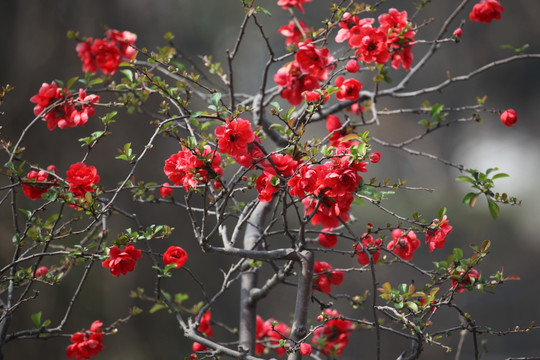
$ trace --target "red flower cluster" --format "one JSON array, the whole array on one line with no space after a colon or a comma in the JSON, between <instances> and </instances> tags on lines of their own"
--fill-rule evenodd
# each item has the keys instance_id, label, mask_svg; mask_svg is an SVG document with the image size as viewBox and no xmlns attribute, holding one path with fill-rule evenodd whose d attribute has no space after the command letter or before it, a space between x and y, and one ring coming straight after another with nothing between
<instances>
[{"instance_id":1,"label":"red flower cluster","mask_svg":"<svg viewBox=\"0 0 540 360\"><path fill-rule=\"evenodd\" d=\"M413 59L411 42L413 42L415 33L411 28L411 24L408 21L406 11L400 12L392 7L388 13L380 15L378 19L380 26L375 28L371 25L376 21L372 18L359 19L357 15L351 15L349 12L344 14L339 24L340 28L336 37L336 42L340 43L346 41L351 49L355 49L355 56L361 61L368 63L375 62L378 64L384 64L391 59L392 65L396 70L401 64L406 71L410 69Z\"/></svg>"},{"instance_id":2,"label":"red flower cluster","mask_svg":"<svg viewBox=\"0 0 540 360\"><path fill-rule=\"evenodd\" d=\"M420 246L420 242L413 231L409 231L406 235L403 235L403 231L400 229L395 229L392 233L393 240L388 243L387 248L392 251L398 256L405 260L410 261L413 257L413 252Z\"/></svg>"},{"instance_id":3,"label":"red flower cluster","mask_svg":"<svg viewBox=\"0 0 540 360\"><path fill-rule=\"evenodd\" d=\"M256 142L260 143L260 139L256 137L252 129L251 124L247 119L236 118L232 120L226 119L226 124L216 127L215 134L218 140L218 148L221 153L226 153L233 157L238 164L247 168L251 167L254 161L264 157L264 155L255 143Z\"/></svg>"},{"instance_id":4,"label":"red flower cluster","mask_svg":"<svg viewBox=\"0 0 540 360\"><path fill-rule=\"evenodd\" d=\"M211 328L211 314L209 310L202 315L198 328L197 329L197 330L208 337L213 337L214 333L212 329ZM192 346L192 350L196 352L204 351L208 349L206 346L201 344L197 342L193 342Z\"/></svg>"},{"instance_id":5,"label":"red flower cluster","mask_svg":"<svg viewBox=\"0 0 540 360\"><path fill-rule=\"evenodd\" d=\"M504 12L504 9L497 0L481 0L479 3L475 4L469 16L470 20L479 22L490 23L493 19L500 20L502 12Z\"/></svg>"},{"instance_id":6,"label":"red flower cluster","mask_svg":"<svg viewBox=\"0 0 540 360\"><path fill-rule=\"evenodd\" d=\"M136 265L137 259L142 257L141 250L136 249L131 243L125 246L124 250L120 250L120 248L116 246L112 247L109 252L109 258L102 263L102 267L110 269L111 274L118 277L122 274L126 274L129 272L133 271Z\"/></svg>"},{"instance_id":7,"label":"red flower cluster","mask_svg":"<svg viewBox=\"0 0 540 360\"><path fill-rule=\"evenodd\" d=\"M342 316L336 310L326 309L320 320L329 318L332 320L327 321L323 327L318 328L314 331L313 344L326 354L334 358L341 355L349 340L350 332L352 329L352 324L350 321L341 319Z\"/></svg>"},{"instance_id":8,"label":"red flower cluster","mask_svg":"<svg viewBox=\"0 0 540 360\"><path fill-rule=\"evenodd\" d=\"M294 44L298 45L298 44L305 39L303 33L305 33L308 29L303 21L299 20L298 23L302 29L298 28L297 23L291 20L288 25L282 26L279 28L278 32L282 35L286 37L286 45Z\"/></svg>"},{"instance_id":9,"label":"red flower cluster","mask_svg":"<svg viewBox=\"0 0 540 360\"><path fill-rule=\"evenodd\" d=\"M281 93L281 97L287 99L291 105L297 105L301 103L303 99L302 94L305 91L310 91L320 87L318 82L328 80L328 71L330 71L335 67L331 63L335 60L330 54L329 50L325 48L316 48L309 38L308 40L298 44L299 48L295 56L295 61L285 64L274 76L274 80L280 87Z\"/></svg>"},{"instance_id":10,"label":"red flower cluster","mask_svg":"<svg viewBox=\"0 0 540 360\"><path fill-rule=\"evenodd\" d=\"M83 71L87 72L96 73L98 67L104 74L114 74L118 69L122 59L132 60L136 55L136 50L129 45L133 45L138 36L128 31L120 32L116 30L110 29L106 33L106 38L94 40L91 38L79 43L76 48L77 52L83 63Z\"/></svg>"},{"instance_id":11,"label":"red flower cluster","mask_svg":"<svg viewBox=\"0 0 540 360\"><path fill-rule=\"evenodd\" d=\"M278 1L277 5L282 7L284 10L294 7L298 8L301 12L305 12L304 11L303 3L310 2L313 0L278 0Z\"/></svg>"},{"instance_id":12,"label":"red flower cluster","mask_svg":"<svg viewBox=\"0 0 540 360\"><path fill-rule=\"evenodd\" d=\"M207 144L202 153L197 149L192 150L183 147L177 154L173 154L165 161L164 170L165 175L172 181L174 185L182 185L187 190L195 189L197 185L206 183L210 179L215 179L220 177L223 173L223 169L220 167L221 163L221 155L217 152L213 151Z\"/></svg>"},{"instance_id":13,"label":"red flower cluster","mask_svg":"<svg viewBox=\"0 0 540 360\"><path fill-rule=\"evenodd\" d=\"M313 167L308 167L303 172L302 167L296 176L290 179L288 183L291 195L302 197L308 195L302 201L306 209L307 215L311 215L316 211L311 220L312 224L316 225L320 223L325 227L332 228L340 224L339 217L344 221L348 221L348 212L353 200L353 193L359 185L362 178L358 173L368 171L364 168L368 163L360 161L351 160L349 150L343 147L338 147L333 158L320 165ZM305 173L309 173L307 179L301 178Z\"/></svg>"},{"instance_id":14,"label":"red flower cluster","mask_svg":"<svg viewBox=\"0 0 540 360\"><path fill-rule=\"evenodd\" d=\"M380 256L380 247L382 244L382 240L378 237L375 241L372 235L364 233L361 238L362 244L362 248L357 247L357 260L359 264L363 265L367 265L370 263L367 251L369 251L375 264L378 261Z\"/></svg>"},{"instance_id":15,"label":"red flower cluster","mask_svg":"<svg viewBox=\"0 0 540 360\"><path fill-rule=\"evenodd\" d=\"M459 270L457 273L457 279L451 279L452 287L456 289L456 293L460 293L465 291L465 290L470 288L480 277L479 272L473 268L471 268L465 273L464 269Z\"/></svg>"},{"instance_id":16,"label":"red flower cluster","mask_svg":"<svg viewBox=\"0 0 540 360\"><path fill-rule=\"evenodd\" d=\"M48 129L52 130L58 126L61 129L66 129L71 127L82 126L87 122L89 117L95 114L94 104L99 100L99 96L95 95L87 95L84 89L79 89L78 97L75 97L69 90L58 88L57 84L53 81L51 84L43 83L38 93L30 98L31 102L35 103L34 112L36 116L42 114L45 109L54 104L57 104L46 113L42 115L42 119L47 122Z\"/></svg>"},{"instance_id":17,"label":"red flower cluster","mask_svg":"<svg viewBox=\"0 0 540 360\"><path fill-rule=\"evenodd\" d=\"M326 294L331 294L331 285L339 286L342 282L344 278L344 274L343 271L333 270L332 266L326 262L315 261L314 267L313 286L313 290L318 290Z\"/></svg>"},{"instance_id":18,"label":"red flower cluster","mask_svg":"<svg viewBox=\"0 0 540 360\"><path fill-rule=\"evenodd\" d=\"M165 264L166 265L174 263L176 264L176 268L180 268L184 265L188 258L188 255L186 251L182 248L177 246L170 246L166 251L163 256L163 260Z\"/></svg>"},{"instance_id":19,"label":"red flower cluster","mask_svg":"<svg viewBox=\"0 0 540 360\"><path fill-rule=\"evenodd\" d=\"M447 236L452 230L452 226L450 226L445 214L441 220L435 218L432 223L426 232L426 243L428 243L430 252L433 252L434 248L443 249L444 245Z\"/></svg>"},{"instance_id":20,"label":"red flower cluster","mask_svg":"<svg viewBox=\"0 0 540 360\"><path fill-rule=\"evenodd\" d=\"M29 172L23 182L22 188L24 195L33 200L40 199L45 192L56 182L56 178L49 174L52 173L56 173L56 167L53 165L48 166L46 171L42 170L38 171L33 170Z\"/></svg>"},{"instance_id":21,"label":"red flower cluster","mask_svg":"<svg viewBox=\"0 0 540 360\"><path fill-rule=\"evenodd\" d=\"M80 198L84 198L87 192L93 192L95 187L91 186L98 183L101 177L97 173L97 169L93 166L87 166L81 162L77 162L79 163L72 164L66 174L67 174L66 181L70 186L70 190L75 196Z\"/></svg>"},{"instance_id":22,"label":"red flower cluster","mask_svg":"<svg viewBox=\"0 0 540 360\"><path fill-rule=\"evenodd\" d=\"M66 348L66 354L68 359L75 358L78 360L89 359L94 356L97 356L99 352L101 352L104 347L102 343L103 339L103 332L101 328L103 324L102 322L97 320L92 323L90 330L83 332L77 332L71 336L71 342L73 343Z\"/></svg>"},{"instance_id":23,"label":"red flower cluster","mask_svg":"<svg viewBox=\"0 0 540 360\"><path fill-rule=\"evenodd\" d=\"M507 109L501 114L500 119L503 123L505 125L509 127L511 127L517 122L518 118L516 111L512 109Z\"/></svg>"},{"instance_id":24,"label":"red flower cluster","mask_svg":"<svg viewBox=\"0 0 540 360\"><path fill-rule=\"evenodd\" d=\"M257 342L255 351L257 355L261 355L267 352L267 348L261 342L269 342L276 352L278 356L282 356L286 353L287 349L279 346L279 340L283 339L290 334L290 328L285 324L280 322L275 325L272 324L276 321L273 319L269 319L265 321L259 316L257 316L256 323L256 338Z\"/></svg>"}]
</instances>

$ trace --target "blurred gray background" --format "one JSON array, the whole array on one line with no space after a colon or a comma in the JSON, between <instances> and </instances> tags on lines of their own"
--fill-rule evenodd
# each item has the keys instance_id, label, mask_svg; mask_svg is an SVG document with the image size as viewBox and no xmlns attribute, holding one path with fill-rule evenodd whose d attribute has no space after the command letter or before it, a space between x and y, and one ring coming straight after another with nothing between
<instances>
[{"instance_id":1,"label":"blurred gray background","mask_svg":"<svg viewBox=\"0 0 540 360\"><path fill-rule=\"evenodd\" d=\"M514 108L520 117L516 126L507 129L499 120L497 113L482 113L483 124L469 123L437 132L411 147L420 150L429 151L448 160L481 170L497 166L512 177L497 181L497 190L525 200L520 207L502 207L498 221L491 220L484 199L473 210L459 203L469 187L453 180L460 173L433 160L408 156L401 152L377 147L384 157L365 177L407 179L407 185L437 188L433 194L403 191L386 203L386 207L407 216L418 210L429 219L435 217L439 208L446 205L453 230L444 249L430 255L424 245L414 258L419 265L430 269L432 260L443 260L455 245L466 249L468 244L492 240L491 255L478 269L487 276L504 266L506 274L518 274L522 279L502 285L495 294L462 293L458 302L481 324L500 330L527 325L540 316L540 288L538 284L540 247L537 218L540 211L538 190L540 117L540 60L527 60L502 66L465 83L449 87L438 95L398 102L383 99L378 108L419 107L424 99L449 105L473 105L476 97L488 96L487 106L496 109ZM186 54L196 59L200 55L212 55L224 64L225 50L233 47L243 14L239 0L81 1L2 0L0 4L0 85L10 84L15 87L2 109L6 114L0 118L2 139L14 139L33 117L33 105L29 101L43 83L58 79L66 81L74 75L82 75L81 65L75 50L76 43L65 36L68 30L79 30L82 36L103 37L103 26L137 33L137 46L151 49L164 44L163 35L170 30L175 36L174 43ZM151 293L152 281L146 274L150 262L143 259L134 272L120 278L109 276L105 270L95 266L65 332L76 332L98 318L108 324L126 315L129 307L139 305L145 312L120 328L118 335L105 337L105 349L98 359L181 359L191 352L191 344L183 339L172 316L162 311L150 316L147 304L127 297L128 292L142 285ZM412 81L410 89L436 84L450 75L464 74L490 61L508 56L511 52L498 48L505 43L518 48L529 42L529 53L540 53L540 2L536 0L503 1L506 10L501 19L490 24L465 23L462 43L443 46L423 72ZM49 132L44 125L33 128L26 140L26 159L44 166L54 162L62 175L70 164L80 160L85 153L76 140L100 128L96 117L83 128ZM118 148L129 141L140 148L150 136L149 116L129 116L121 109L113 132L89 158L88 162L98 167L104 186L110 188L129 171L128 165L113 159ZM162 249L174 242L190 250L190 262L186 265L214 290L213 282L221 280L220 272L208 272L208 261L224 267L232 260L202 255L196 247L184 212L172 207L141 206L130 204L129 211L142 211L143 224L167 223L177 227L173 239L163 240ZM43 317L57 323L76 284L68 282L56 288L41 287L39 300L26 303L12 325L12 331L31 327L30 314L43 310ZM529 334L485 337L488 352L482 359L500 359L512 356L540 356L540 331ZM260 74L267 59L267 51L261 41L240 48L235 76L237 91L248 92L258 89ZM6 344L6 359L61 359L70 340L54 338L46 341L22 340ZM418 117L393 116L382 119L381 126L369 129L377 137L396 142L419 133ZM156 147L136 176L147 181L166 182L161 169L164 160L179 148L177 144L167 140ZM282 287L260 304L261 316L287 322L294 296L292 288ZM272 12L272 17L259 16L279 55L284 53L283 40L276 32L278 27L288 23L288 14L275 6L276 0L255 1ZM341 359L374 358L374 333L354 333ZM237 287L213 309L214 319L236 327ZM392 219L366 204L354 213L357 231L363 232L367 221L383 226ZM315 0L305 5L307 15L297 14L310 26L317 27L328 11L328 1ZM0 245L0 257L4 264L11 256L12 225L9 213L3 208L0 228L5 235ZM446 0L432 3L417 17L416 22L447 14L455 2ZM339 291L359 294L369 287L369 279L360 273L346 278ZM396 266L381 268L380 278L393 284L411 281L411 275ZM383 344L383 358L395 358L409 345L397 338L387 338ZM193 283L184 271L179 273L165 283L170 292L182 292ZM438 347L427 347L422 358L454 358ZM439 22L422 28L416 38L429 38L441 27ZM386 6L414 12L408 1L387 1ZM462 359L472 358L472 343L469 336L464 345ZM455 313L439 314L451 326L459 323ZM115 221L111 233L135 225L129 222ZM450 28L455 29L472 8L472 1ZM355 266L355 259L339 257L339 267ZM259 41L255 28L249 26L247 38ZM274 311L290 301L290 310L279 315ZM455 349L458 335L443 340ZM418 45L414 51L417 60L427 45ZM187 303L191 305L203 298L195 292ZM398 80L404 72L391 70L389 74ZM348 309L347 303L337 302L339 308ZM353 316L361 316L349 309L343 311ZM69 274L76 280L79 269Z\"/></svg>"}]
</instances>

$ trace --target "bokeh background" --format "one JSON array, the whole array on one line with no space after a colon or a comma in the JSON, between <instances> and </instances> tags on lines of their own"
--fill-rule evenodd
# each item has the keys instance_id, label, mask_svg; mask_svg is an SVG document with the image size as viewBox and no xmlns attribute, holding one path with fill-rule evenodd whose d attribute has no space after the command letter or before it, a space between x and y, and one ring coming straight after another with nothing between
<instances>
[{"instance_id":1,"label":"bokeh background","mask_svg":"<svg viewBox=\"0 0 540 360\"><path fill-rule=\"evenodd\" d=\"M495 110L514 107L520 117L517 125L510 129L502 125L496 112L482 114L482 124L468 123L437 132L412 147L479 170L497 166L512 177L497 181L497 190L525 200L520 207L502 207L500 219L492 220L483 199L472 209L460 204L461 199L468 190L466 184L455 182L458 172L436 161L407 155L400 151L376 147L383 155L383 160L368 173L379 178L406 179L409 186L436 188L436 192L401 191L385 206L408 217L416 210L433 219L441 206L446 206L454 229L444 250L435 253L441 261L455 247L462 247L488 239L492 241L491 255L478 269L484 274L490 274L504 267L506 274L518 274L522 280L503 284L495 294L461 293L459 304L481 324L500 330L526 326L540 315L538 214L540 210L538 188L540 157L540 60L524 60L499 67L467 82L449 87L437 95L403 101L382 100L378 107L419 107L424 100L452 105L472 105L477 97L488 96L487 105ZM175 36L174 43L197 62L200 55L213 55L214 59L225 63L225 50L233 47L243 15L240 0L164 0L156 1L134 0L52 0L0 1L0 84L15 86L1 110L6 114L0 118L2 139L15 139L33 117L30 99L43 83L83 74L75 49L76 43L65 36L68 30L79 30L82 36L102 37L104 26L137 33L137 46L151 48L164 44L163 35L170 30ZM152 278L148 274L149 263L142 259L135 272L118 279L96 266L66 327L66 333L88 328L92 320L99 319L108 324L126 315L129 307L138 305L146 311L119 329L118 335L105 337L105 350L98 359L177 359L189 354L191 344L184 339L172 316L163 311L149 315L147 305L126 295L140 285L152 291ZM499 45L508 44L518 48L529 42L529 53L540 53L540 4L537 0L502 1L506 9L501 20L489 24L465 23L462 43L444 45L420 74L412 80L410 90L438 83L450 75L464 74L488 62L511 55ZM195 245L186 214L177 208L162 206L141 206L132 204L126 209L140 212L142 224L167 223L176 227L174 238L163 242L162 249L174 242L190 250L189 268L211 289L215 290L221 279L220 271L210 270L209 264L225 267L232 260L202 255ZM98 167L104 186L111 188L130 171L128 165L113 159L118 148L128 141L140 149L152 131L147 115L128 116L127 112L119 111L117 131L89 156L89 162ZM91 121L83 128L49 132L45 127L34 127L25 141L27 159L44 166L54 162L62 173L85 154L76 141L101 127ZM31 327L30 314L40 311L56 324L77 284L82 269L76 269L69 276L75 280L56 287L42 287L37 301L27 302L14 320L12 331ZM267 58L266 47L259 41L255 27L249 26L246 36L250 45L241 47L236 66L235 79L238 91L248 93L258 89L260 75ZM500 359L512 356L540 356L540 332L484 338L487 352L482 359ZM5 349L6 359L62 359L69 338L53 338L45 341L24 340L8 343ZM391 141L401 141L420 132L417 116L382 117L381 125L370 129L372 135ZM261 315L287 321L294 304L294 288L283 286L260 304ZM162 170L163 161L179 148L170 140L156 147L136 176L147 181L166 182ZM288 22L288 13L278 8L275 0L261 0L260 4L272 11L272 17L259 16L276 50L284 54L283 40L276 32L278 27ZM374 333L354 334L341 359L373 358ZM233 327L237 324L237 286L213 310L214 318ZM391 219L368 204L354 212L359 233L368 221L383 226ZM1 209L0 228L4 235L0 245L0 258L3 264L10 260L12 228L9 212ZM317 27L328 11L328 1L314 0L299 17L309 25ZM430 3L414 20L419 24L432 18L439 19L454 6L454 0ZM381 268L380 277L394 284L411 281L413 275L397 266ZM347 278L338 291L360 294L369 286L369 279L359 274ZM193 282L185 272L180 272L165 283L170 292L183 292L193 288ZM397 338L386 338L383 344L383 358L395 358L409 345ZM435 259L424 246L415 257L418 265L428 268ZM437 346L427 348L422 358L454 359ZM423 26L416 38L428 38L439 30L440 21ZM414 12L408 1L393 1L383 5ZM111 234L136 224L116 220L111 229ZM472 358L472 343L470 337L465 341L462 359ZM455 29L472 8L472 1L449 28ZM447 324L459 324L455 314L440 312ZM338 257L340 267L354 266L355 259ZM451 347L457 347L458 335L445 339ZM195 303L203 298L195 290L188 302ZM427 45L418 45L414 51L417 60ZM391 75L399 79L404 72L392 70ZM275 312L288 304L291 310Z\"/></svg>"}]
</instances>

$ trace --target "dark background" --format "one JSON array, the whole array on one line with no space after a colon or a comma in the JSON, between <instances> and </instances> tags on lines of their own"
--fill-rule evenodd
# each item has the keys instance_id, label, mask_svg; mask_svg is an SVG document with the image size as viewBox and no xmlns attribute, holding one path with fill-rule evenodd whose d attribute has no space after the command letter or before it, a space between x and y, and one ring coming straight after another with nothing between
<instances>
[{"instance_id":1,"label":"dark background","mask_svg":"<svg viewBox=\"0 0 540 360\"><path fill-rule=\"evenodd\" d=\"M525 60L496 68L468 82L449 87L436 96L400 101L382 100L378 108L417 107L426 99L450 105L473 105L476 97L488 96L487 106L494 109L514 108L520 117L517 125L510 129L501 124L497 113L483 113L483 124L469 123L438 132L412 146L479 170L497 166L512 177L497 181L498 190L525 200L521 207L503 207L498 221L492 220L482 199L473 210L459 203L469 187L453 180L460 173L435 161L406 155L395 150L376 148L384 155L381 163L371 168L368 176L407 180L407 185L437 188L435 193L402 191L385 206L408 217L414 210L434 219L440 206L446 206L454 229L444 249L430 255L425 245L418 251L414 261L428 269L432 261L444 259L454 246L466 249L468 244L492 240L491 254L478 270L489 275L504 266L506 274L518 274L522 281L505 283L495 294L462 293L458 302L480 323L501 331L539 319L538 257L540 253L537 218L540 211L538 192L540 69L538 60ZM163 33L174 32L176 45L188 56L211 55L224 64L225 50L233 47L243 14L239 1L226 0L96 1L27 1L0 1L0 84L15 86L1 110L7 114L0 118L3 139L16 139L24 127L34 118L29 100L44 82L82 75L80 62L75 50L76 43L64 36L69 29L78 30L82 36L103 37L103 26L137 33L137 46L151 48L164 44ZM181 358L190 353L191 344L183 339L172 316L163 311L148 315L148 305L129 298L127 294L138 286L145 286L151 292L152 280L148 275L149 260L143 258L134 272L120 278L114 278L98 266L94 268L66 328L66 332L76 332L98 318L108 324L126 315L128 307L138 305L146 311L119 329L119 335L105 337L105 349L99 359L160 359ZM529 42L529 53L540 52L538 19L540 4L537 0L510 1L501 1L506 10L501 19L490 24L465 23L462 43L445 45L411 84L411 90L438 83L450 75L464 74L490 61L508 56L511 52L498 48L505 43L517 48ZM195 246L185 213L171 207L126 205L131 211L140 211L143 224L168 223L176 227L175 235L158 246L180 244L190 250L190 260L187 265L214 292L222 275L207 264L217 264L225 269L231 260L202 255ZM138 151L151 135L150 117L144 115L132 116L121 110L112 136L90 155L88 162L97 166L106 188L111 188L129 172L129 166L112 158L125 142L132 141ZM84 128L49 132L45 126L33 128L24 144L28 147L26 158L45 167L50 163L56 164L61 174L85 154L75 140L101 128L93 117ZM30 314L40 311L56 325L83 269L77 269L68 275L73 279L57 287L41 287L39 299L24 305L13 321L12 331L31 327ZM235 73L237 91L250 92L258 89L260 75L267 58L265 46L258 40L255 27L248 28L246 46L241 47ZM540 356L540 333L534 331L530 334L486 337L488 353L482 359L501 359L510 356ZM6 344L6 359L61 359L70 340L54 338L46 341L26 340ZM420 132L418 117L394 116L381 118L381 126L369 129L373 135L391 141L401 141ZM260 304L261 315L287 322L293 307L294 289L283 286ZM161 169L164 160L179 148L176 143L164 141L155 148L136 176L147 181L166 182ZM260 17L279 54L284 53L282 38L276 34L277 28L289 21L286 13L269 0L260 2L272 12L272 18ZM354 333L341 359L373 358L374 333ZM236 327L237 287L212 310L215 319ZM352 214L360 220L354 226L361 233L367 221L382 225L395 221L366 204ZM11 257L12 224L9 213L3 208L0 229L4 235L0 245L2 264ZM316 0L305 5L307 15L298 14L309 25L316 26L327 13L328 1ZM416 18L417 25L432 17L439 19L454 5L454 1L436 1ZM393 284L410 281L413 275L396 266L380 268L380 278ZM348 276L339 291L356 294L369 287L369 279L362 274ZM171 293L194 289L186 272L179 273L165 283ZM409 345L395 338L384 338L382 358L394 358ZM454 358L436 345L427 348L422 358ZM430 38L441 27L439 22L421 28L416 38ZM460 323L455 314L440 310L441 324L452 326ZM111 226L111 235L135 224L116 220ZM384 6L413 11L406 1L388 1ZM469 336L464 345L462 360L471 358L472 343ZM472 8L472 2L449 28L455 29ZM339 257L340 267L355 266L355 259ZM189 305L202 299L200 293L190 291ZM455 349L458 335L442 340ZM415 60L419 59L427 45L415 47ZM397 82L404 72L391 70ZM347 308L347 303L338 303L338 308ZM99 116L107 110L98 109Z\"/></svg>"}]
</instances>

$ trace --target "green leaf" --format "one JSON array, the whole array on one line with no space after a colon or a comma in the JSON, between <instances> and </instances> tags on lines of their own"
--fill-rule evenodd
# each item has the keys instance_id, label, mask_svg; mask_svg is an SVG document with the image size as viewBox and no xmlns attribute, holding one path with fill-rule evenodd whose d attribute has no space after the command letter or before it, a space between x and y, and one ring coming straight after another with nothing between
<instances>
[{"instance_id":1,"label":"green leaf","mask_svg":"<svg viewBox=\"0 0 540 360\"><path fill-rule=\"evenodd\" d=\"M150 314L152 314L162 309L166 308L166 306L162 304L157 304L153 305L151 309L149 311Z\"/></svg>"},{"instance_id":2,"label":"green leaf","mask_svg":"<svg viewBox=\"0 0 540 360\"><path fill-rule=\"evenodd\" d=\"M202 111L194 111L196 112L192 112L190 115L190 119L193 119L198 117L204 112Z\"/></svg>"},{"instance_id":3,"label":"green leaf","mask_svg":"<svg viewBox=\"0 0 540 360\"><path fill-rule=\"evenodd\" d=\"M468 192L470 193L467 193L464 197L462 201L463 204L469 204L471 200L472 197L476 195L478 195L472 192Z\"/></svg>"},{"instance_id":4,"label":"green leaf","mask_svg":"<svg viewBox=\"0 0 540 360\"><path fill-rule=\"evenodd\" d=\"M73 84L80 78L76 76L77 77L73 77L68 80L66 84L66 88L69 89L70 89Z\"/></svg>"},{"instance_id":5,"label":"green leaf","mask_svg":"<svg viewBox=\"0 0 540 360\"><path fill-rule=\"evenodd\" d=\"M453 251L454 257L456 262L462 259L463 257L463 253L462 249L458 248L454 248Z\"/></svg>"},{"instance_id":6,"label":"green leaf","mask_svg":"<svg viewBox=\"0 0 540 360\"><path fill-rule=\"evenodd\" d=\"M500 178L508 177L511 176L505 173L499 173L495 175L492 177L492 181L493 180Z\"/></svg>"},{"instance_id":7,"label":"green leaf","mask_svg":"<svg viewBox=\"0 0 540 360\"><path fill-rule=\"evenodd\" d=\"M133 72L129 69L121 69L120 72L131 82L133 82Z\"/></svg>"},{"instance_id":8,"label":"green leaf","mask_svg":"<svg viewBox=\"0 0 540 360\"><path fill-rule=\"evenodd\" d=\"M439 210L438 215L438 219L441 220L442 220L447 211L446 207L443 207Z\"/></svg>"},{"instance_id":9,"label":"green leaf","mask_svg":"<svg viewBox=\"0 0 540 360\"><path fill-rule=\"evenodd\" d=\"M467 176L460 176L456 178L456 181L463 181L468 182L474 185L475 184L476 184L475 180Z\"/></svg>"},{"instance_id":10,"label":"green leaf","mask_svg":"<svg viewBox=\"0 0 540 360\"><path fill-rule=\"evenodd\" d=\"M211 101L215 108L217 109L219 107L219 103L221 99L222 95L220 92L214 92L211 97Z\"/></svg>"},{"instance_id":11,"label":"green leaf","mask_svg":"<svg viewBox=\"0 0 540 360\"><path fill-rule=\"evenodd\" d=\"M489 199L488 200L488 204L489 210L493 218L496 219L499 215L500 210L498 205L493 200Z\"/></svg>"},{"instance_id":12,"label":"green leaf","mask_svg":"<svg viewBox=\"0 0 540 360\"><path fill-rule=\"evenodd\" d=\"M406 303L408 308L412 310L414 312L418 312L418 306L415 302L409 301L407 302Z\"/></svg>"},{"instance_id":13,"label":"green leaf","mask_svg":"<svg viewBox=\"0 0 540 360\"><path fill-rule=\"evenodd\" d=\"M42 312L37 312L39 313L32 314L31 317L32 321L37 329L41 327L41 320Z\"/></svg>"}]
</instances>

